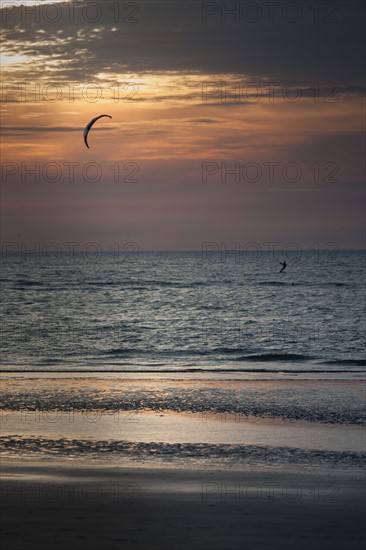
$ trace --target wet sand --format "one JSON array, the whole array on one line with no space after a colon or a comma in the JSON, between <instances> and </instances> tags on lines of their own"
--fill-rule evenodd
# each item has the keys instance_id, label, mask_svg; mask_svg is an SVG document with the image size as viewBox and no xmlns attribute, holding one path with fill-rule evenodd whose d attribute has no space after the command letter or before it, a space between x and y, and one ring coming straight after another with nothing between
<instances>
[{"instance_id":1,"label":"wet sand","mask_svg":"<svg viewBox=\"0 0 366 550\"><path fill-rule=\"evenodd\" d=\"M365 548L365 489L363 465L364 429L359 423L362 389L359 383L317 382L211 382L60 379L56 384L49 378L30 385L27 379L9 379L2 384L3 406L0 417L2 453L1 468L1 548L8 550L138 550L207 550L356 550Z\"/></svg>"},{"instance_id":2,"label":"wet sand","mask_svg":"<svg viewBox=\"0 0 366 550\"><path fill-rule=\"evenodd\" d=\"M214 469L207 470L170 467L154 468L109 467L107 462L81 465L50 461L37 462L2 460L1 509L2 549L63 549L74 550L124 549L178 550L182 548L216 550L271 550L282 549L348 550L365 549L365 492L361 473L344 473L330 470L307 472L285 469L238 471Z\"/></svg>"}]
</instances>

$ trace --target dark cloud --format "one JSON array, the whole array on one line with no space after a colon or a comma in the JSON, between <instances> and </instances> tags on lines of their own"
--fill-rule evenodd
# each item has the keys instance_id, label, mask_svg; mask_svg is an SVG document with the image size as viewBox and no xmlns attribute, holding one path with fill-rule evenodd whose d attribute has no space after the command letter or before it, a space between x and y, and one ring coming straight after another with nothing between
<instances>
[{"instance_id":1,"label":"dark cloud","mask_svg":"<svg viewBox=\"0 0 366 550\"><path fill-rule=\"evenodd\" d=\"M301 18L292 24L282 12L290 2L281 2L277 17L271 24L266 15L266 2L255 2L263 11L263 16L255 23L242 16L236 22L232 16L222 18L221 7L225 2L212 2L218 11L204 22L203 12L205 3L200 1L137 1L138 12L134 15L132 7L123 11L121 4L118 14L107 0L99 1L100 13L95 12L83 2L72 2L72 20L70 20L69 5L65 3L59 4L61 19L51 24L43 15L38 22L29 16L26 20L19 15L8 15L3 27L3 36L6 52L30 56L34 59L34 76L40 76L52 66L54 76L61 79L84 81L93 80L99 72L126 73L177 71L210 75L225 74L249 75L252 79L273 79L283 83L294 81L304 84L315 82L337 82L340 87L352 86L353 93L363 92L363 43L365 27L365 3L349 0L320 4L319 22L314 21L315 16L308 1L298 0L295 4L301 7ZM338 6L338 10L331 14L332 5ZM247 3L240 3L243 10Z\"/></svg>"},{"instance_id":2,"label":"dark cloud","mask_svg":"<svg viewBox=\"0 0 366 550\"><path fill-rule=\"evenodd\" d=\"M80 132L84 129L80 127L64 127L50 126L46 127L34 126L14 126L12 127L3 127L2 132L6 133L19 131L20 132L73 132L80 131ZM105 130L109 128L99 128L96 130Z\"/></svg>"},{"instance_id":3,"label":"dark cloud","mask_svg":"<svg viewBox=\"0 0 366 550\"><path fill-rule=\"evenodd\" d=\"M221 123L222 121L217 119L207 118L197 118L193 119L190 119L189 122L190 122L201 124L214 124Z\"/></svg>"}]
</instances>

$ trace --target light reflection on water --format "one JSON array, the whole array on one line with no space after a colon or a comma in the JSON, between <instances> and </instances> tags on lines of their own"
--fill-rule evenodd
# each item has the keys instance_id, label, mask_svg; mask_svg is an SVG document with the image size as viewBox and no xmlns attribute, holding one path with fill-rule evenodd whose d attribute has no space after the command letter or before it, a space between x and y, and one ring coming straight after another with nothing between
<instances>
[{"instance_id":1,"label":"light reflection on water","mask_svg":"<svg viewBox=\"0 0 366 550\"><path fill-rule=\"evenodd\" d=\"M235 376L239 373L254 373L258 378L269 373L285 373L300 377L302 373L316 373L327 376L339 373L351 379L364 370L364 339L362 323L364 313L363 252L340 252L334 260L324 255L319 262L312 252L304 252L300 260L288 255L288 273L279 275L278 266L282 256L279 252L270 262L265 258L246 257L237 262L232 258L222 263L219 257L202 258L201 253L137 253L128 257L104 253L94 258L76 254L72 259L64 255L27 258L16 255L5 257L2 268L2 365L5 370L72 370L180 373L207 372L208 376L225 372Z\"/></svg>"}]
</instances>

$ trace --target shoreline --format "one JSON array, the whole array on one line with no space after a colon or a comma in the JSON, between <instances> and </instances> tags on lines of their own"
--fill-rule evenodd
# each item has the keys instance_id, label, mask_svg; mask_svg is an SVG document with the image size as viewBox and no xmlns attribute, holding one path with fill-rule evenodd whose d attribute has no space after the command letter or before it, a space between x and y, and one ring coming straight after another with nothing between
<instances>
[{"instance_id":1,"label":"shoreline","mask_svg":"<svg viewBox=\"0 0 366 550\"><path fill-rule=\"evenodd\" d=\"M109 369L96 369L89 367L79 369L75 368L48 369L0 369L0 377L4 380L16 379L21 380L25 378L47 380L47 379L70 380L84 379L137 381L186 382L236 382L240 383L251 382L255 383L266 382L290 383L295 382L330 382L366 382L366 373L364 368L352 369L311 369L307 370L282 368L274 369L267 368L243 369L232 369L218 368L206 369L202 368L192 369L179 369L175 370L169 369L162 370L144 369L125 370Z\"/></svg>"},{"instance_id":2,"label":"shoreline","mask_svg":"<svg viewBox=\"0 0 366 550\"><path fill-rule=\"evenodd\" d=\"M0 422L1 430L0 441L16 436L25 438L40 437L51 440L79 440L139 443L158 442L162 444L193 444L262 446L277 447L293 447L303 451L313 450L338 452L345 451L362 452L366 449L363 440L365 427L361 425L353 425L331 424L273 417L252 416L232 413L200 412L162 410L72 411L56 411L28 410L14 411L2 409Z\"/></svg>"},{"instance_id":3,"label":"shoreline","mask_svg":"<svg viewBox=\"0 0 366 550\"><path fill-rule=\"evenodd\" d=\"M363 425L365 421L364 400L364 383L358 380L333 380L329 381L309 380L211 380L207 378L203 380L144 379L134 379L123 377L65 377L51 377L48 373L47 377L32 378L27 376L2 378L1 388L2 410L13 411L36 411L41 409L43 413L97 411L101 413L108 412L125 414L135 412L150 411L163 412L220 413L236 414L243 417L278 418L297 421L301 420L329 424ZM29 382L36 379L36 383Z\"/></svg>"},{"instance_id":4,"label":"shoreline","mask_svg":"<svg viewBox=\"0 0 366 550\"><path fill-rule=\"evenodd\" d=\"M293 550L364 550L365 487L364 483L364 429L362 425L363 386L358 382L291 380L284 381L180 380L68 377L56 379L47 372L47 379L39 377L36 384L30 384L27 376L6 378L2 384L3 405L11 408L1 410L3 455L1 461L2 543L7 550L141 550Z\"/></svg>"}]
</instances>

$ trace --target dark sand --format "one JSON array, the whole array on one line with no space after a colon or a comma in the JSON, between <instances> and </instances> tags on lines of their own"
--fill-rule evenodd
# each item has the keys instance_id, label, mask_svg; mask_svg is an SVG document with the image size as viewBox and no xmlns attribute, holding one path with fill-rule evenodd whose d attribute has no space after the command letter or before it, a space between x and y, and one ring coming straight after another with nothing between
<instances>
[{"instance_id":1,"label":"dark sand","mask_svg":"<svg viewBox=\"0 0 366 550\"><path fill-rule=\"evenodd\" d=\"M109 467L106 463L80 465L47 461L40 463L7 461L2 462L2 484L1 549L74 550L148 549L153 550L175 549L240 550L353 550L365 548L365 490L361 473L343 473L330 470L301 472L280 470L254 471L163 469Z\"/></svg>"}]
</instances>

